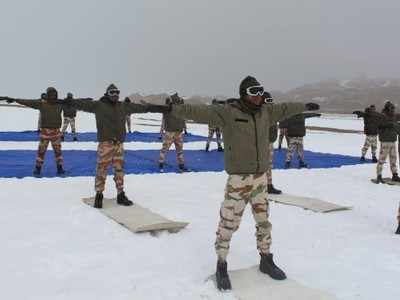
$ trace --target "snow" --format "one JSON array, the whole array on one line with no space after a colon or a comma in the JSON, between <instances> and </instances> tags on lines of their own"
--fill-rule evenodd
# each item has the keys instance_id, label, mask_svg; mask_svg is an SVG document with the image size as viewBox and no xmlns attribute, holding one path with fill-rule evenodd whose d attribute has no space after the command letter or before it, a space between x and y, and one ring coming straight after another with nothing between
<instances>
[{"instance_id":1,"label":"snow","mask_svg":"<svg viewBox=\"0 0 400 300\"><path fill-rule=\"evenodd\" d=\"M176 234L162 233L156 237L146 234L134 234L81 202L81 198L93 195L94 178L88 177L38 179L34 178L14 179L0 179L1 217L0 235L1 245L0 265L1 299L124 299L234 299L233 293L220 293L205 279L215 271L216 258L213 246L227 174L223 172L134 175L126 175L126 193L136 202L168 218L191 222L187 228ZM354 210L325 214L319 214L293 207L271 203L270 212L273 229L273 252L277 264L285 270L288 276L307 286L332 293L340 300L399 299L400 260L398 254L400 236L394 235L399 197L398 186L373 185L369 179L375 176L375 167L372 163L331 169L279 170L273 171L274 185L288 193L313 197L347 206L352 206ZM239 230L234 234L228 259L229 269L247 268L258 263L253 219L250 211L247 207ZM309 131L305 141L306 148L315 151L359 156L364 135L330 133L319 131ZM26 109L0 108L0 129L5 130L31 130L36 124L37 112ZM325 116L306 120L308 125L353 129L362 129L362 121L353 118L337 116ZM78 128L83 131L94 131L94 117L83 113L79 117ZM0 142L0 149L36 149L36 143L22 143ZM96 143L63 143L63 149L96 149ZM126 149L159 149L160 143L127 143ZM108 177L105 197L115 197L113 177ZM189 132L206 135L206 126L189 124ZM158 132L158 127L135 126L135 130ZM185 144L185 149L203 149L204 143ZM161 119L156 113L139 116L150 119ZM157 121L137 119L133 122L157 124ZM384 165L384 176L389 174L388 166Z\"/></svg>"}]
</instances>

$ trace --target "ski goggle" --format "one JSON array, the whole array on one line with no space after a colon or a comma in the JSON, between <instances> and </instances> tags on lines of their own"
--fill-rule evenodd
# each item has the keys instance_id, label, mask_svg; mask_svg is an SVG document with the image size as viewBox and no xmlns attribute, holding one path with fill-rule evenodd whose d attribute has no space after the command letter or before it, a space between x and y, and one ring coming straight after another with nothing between
<instances>
[{"instance_id":1,"label":"ski goggle","mask_svg":"<svg viewBox=\"0 0 400 300\"><path fill-rule=\"evenodd\" d=\"M251 86L246 89L246 94L250 96L263 96L264 92L264 87L260 85L256 86Z\"/></svg>"},{"instance_id":2,"label":"ski goggle","mask_svg":"<svg viewBox=\"0 0 400 300\"><path fill-rule=\"evenodd\" d=\"M270 93L266 91L265 91L263 95L265 102L269 103L274 101L273 100L273 99Z\"/></svg>"},{"instance_id":3,"label":"ski goggle","mask_svg":"<svg viewBox=\"0 0 400 300\"><path fill-rule=\"evenodd\" d=\"M113 90L109 90L107 93L107 95L112 96L116 96L120 94L120 91L116 89L111 89Z\"/></svg>"}]
</instances>

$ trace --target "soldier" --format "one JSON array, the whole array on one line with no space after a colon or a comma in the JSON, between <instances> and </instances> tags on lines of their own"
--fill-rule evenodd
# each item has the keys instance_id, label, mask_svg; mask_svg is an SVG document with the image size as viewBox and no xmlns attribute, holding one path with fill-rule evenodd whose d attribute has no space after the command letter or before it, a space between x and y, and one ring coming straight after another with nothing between
<instances>
[{"instance_id":1,"label":"soldier","mask_svg":"<svg viewBox=\"0 0 400 300\"><path fill-rule=\"evenodd\" d=\"M131 130L131 115L127 115L126 118L126 125L128 130L128 134L129 133L133 132ZM124 102L129 103L131 103L131 101L129 97L126 97L124 101Z\"/></svg>"},{"instance_id":2,"label":"soldier","mask_svg":"<svg viewBox=\"0 0 400 300\"><path fill-rule=\"evenodd\" d=\"M308 167L304 160L304 148L303 139L306 134L305 121L306 118L317 117L321 116L321 114L315 113L306 113L300 114L290 117L287 121L288 128L287 128L289 140L289 144L287 152L286 159L285 167L290 168L292 156L294 152L298 152L297 153L299 160L299 168L306 168Z\"/></svg>"},{"instance_id":3,"label":"soldier","mask_svg":"<svg viewBox=\"0 0 400 300\"><path fill-rule=\"evenodd\" d=\"M396 143L397 137L399 130L396 120L395 109L395 105L389 101L386 101L383 109L381 114L372 112L368 112L378 118L379 118L378 131L379 138L380 144L380 150L379 157L377 165L377 183L383 183L382 175L383 165L385 162L388 155L389 155L390 167L392 174L392 180L399 182L400 178L397 171L397 156Z\"/></svg>"},{"instance_id":4,"label":"soldier","mask_svg":"<svg viewBox=\"0 0 400 300\"><path fill-rule=\"evenodd\" d=\"M400 234L400 202L399 205L397 217L398 226L396 232L394 233L399 234Z\"/></svg>"},{"instance_id":5,"label":"soldier","mask_svg":"<svg viewBox=\"0 0 400 300\"><path fill-rule=\"evenodd\" d=\"M61 175L65 173L63 166L63 161L61 147L61 134L60 130L61 124L61 112L63 107L62 100L58 100L58 91L53 87L48 87L46 93L46 99L29 100L25 99L18 99L5 97L8 103L15 102L28 107L39 110L41 118L40 131L40 138L36 161L35 168L33 173L36 177L40 175L42 166L44 162L45 153L50 142L54 151L57 168L57 174Z\"/></svg>"},{"instance_id":6,"label":"soldier","mask_svg":"<svg viewBox=\"0 0 400 300\"><path fill-rule=\"evenodd\" d=\"M377 118L375 114L371 114L368 112L376 112L375 105L371 105L366 108L364 112L360 111L354 111L353 114L356 114L358 118L362 117L364 120L364 133L366 137L364 145L362 148L360 161L365 161L365 156L370 146L371 147L372 159L375 164L377 161L376 152L377 148L378 132L378 127L380 118Z\"/></svg>"},{"instance_id":7,"label":"soldier","mask_svg":"<svg viewBox=\"0 0 400 300\"><path fill-rule=\"evenodd\" d=\"M269 156L269 162L266 173L267 179L267 189L268 193L273 194L281 194L282 192L281 190L277 189L273 186L272 179L272 171L273 165L274 149L273 145L277 138L277 124L271 124L271 125L269 129L269 140L268 147L267 151L269 151L268 158ZM273 99L271 95L267 92L265 90L264 94L265 102L273 104Z\"/></svg>"},{"instance_id":8,"label":"soldier","mask_svg":"<svg viewBox=\"0 0 400 300\"><path fill-rule=\"evenodd\" d=\"M287 145L287 149L289 146L289 138L287 132L287 126L288 128L287 120L281 120L279 123L279 136L278 145L278 149L281 150L282 146L283 138L285 138Z\"/></svg>"},{"instance_id":9,"label":"soldier","mask_svg":"<svg viewBox=\"0 0 400 300\"><path fill-rule=\"evenodd\" d=\"M68 125L70 125L73 136L73 141L77 141L76 128L76 123L75 119L76 119L77 110L71 106L64 106L63 109L63 115L64 117L62 131L62 141L64 141L65 133L68 127ZM72 93L68 93L66 98L67 102L73 99L73 95ZM80 100L92 100L89 98L83 98Z\"/></svg>"},{"instance_id":10,"label":"soldier","mask_svg":"<svg viewBox=\"0 0 400 300\"><path fill-rule=\"evenodd\" d=\"M218 147L217 151L222 152L223 152L223 149L221 143L221 129L210 124L208 124L208 137L205 150L207 152L209 151L210 143L213 137L213 136L215 132ZM215 99L212 100L212 105L218 105L218 101Z\"/></svg>"},{"instance_id":11,"label":"soldier","mask_svg":"<svg viewBox=\"0 0 400 300\"><path fill-rule=\"evenodd\" d=\"M218 257L216 274L217 288L225 290L231 289L231 285L227 270L227 264L226 260L229 250L230 241L233 233L238 229L246 204L250 202L256 226L257 247L261 256L260 265L260 271L270 275L273 279L282 280L286 278L285 273L274 264L273 256L270 252L271 236L271 225L268 219L267 184L266 173L269 162L269 154L267 150L269 138L269 126L280 120L301 112L307 109L311 110L318 109L319 105L311 103L305 105L300 103L264 104L264 89L254 77L248 76L241 82L239 90L241 99L231 99L224 105L172 105L172 115L181 118L193 120L200 123L210 123L220 127L223 133L225 149L224 153L225 169L229 175L225 191L225 199L222 204L220 212L220 218L215 245L216 252Z\"/></svg>"},{"instance_id":12,"label":"soldier","mask_svg":"<svg viewBox=\"0 0 400 300\"><path fill-rule=\"evenodd\" d=\"M160 172L164 172L164 164L166 159L166 155L173 142L175 146L177 159L180 172L184 172L185 171L183 151L183 131L186 135L186 122L182 119L175 116L169 113L164 113L163 116L161 130L160 132L163 138L163 143L162 148L160 152L159 162L159 166ZM183 105L183 100L178 95L178 93L174 93L170 98L165 100L167 105L171 103L177 105Z\"/></svg>"},{"instance_id":13,"label":"soldier","mask_svg":"<svg viewBox=\"0 0 400 300\"><path fill-rule=\"evenodd\" d=\"M125 124L126 116L133 113L162 112L167 111L168 107L158 105L145 105L123 102L119 102L119 98L120 90L112 83L107 89L103 97L98 101L92 101L72 99L67 102L68 105L72 105L76 109L95 114L96 120L98 146L97 153L97 162L95 182L95 199L94 208L102 208L103 198L103 194L109 165L112 164L114 171L114 179L117 191L117 203L120 205L130 206L134 203L128 199L124 192L124 149L123 144L125 140L126 133Z\"/></svg>"}]
</instances>

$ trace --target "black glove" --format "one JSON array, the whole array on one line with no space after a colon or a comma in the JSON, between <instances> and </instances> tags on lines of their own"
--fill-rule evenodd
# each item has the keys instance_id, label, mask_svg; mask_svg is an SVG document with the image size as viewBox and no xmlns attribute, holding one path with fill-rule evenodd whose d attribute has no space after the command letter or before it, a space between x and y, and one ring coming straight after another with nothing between
<instances>
[{"instance_id":1,"label":"black glove","mask_svg":"<svg viewBox=\"0 0 400 300\"><path fill-rule=\"evenodd\" d=\"M351 114L356 114L359 119L361 116L361 111L353 111L354 112Z\"/></svg>"},{"instance_id":2,"label":"black glove","mask_svg":"<svg viewBox=\"0 0 400 300\"><path fill-rule=\"evenodd\" d=\"M172 106L170 105L148 105L148 109L147 110L148 112L161 113L166 113L171 112L172 108Z\"/></svg>"},{"instance_id":3,"label":"black glove","mask_svg":"<svg viewBox=\"0 0 400 300\"><path fill-rule=\"evenodd\" d=\"M315 103L306 103L305 105L306 109L310 111L317 110L320 108L320 105Z\"/></svg>"},{"instance_id":4,"label":"black glove","mask_svg":"<svg viewBox=\"0 0 400 300\"><path fill-rule=\"evenodd\" d=\"M11 98L8 98L8 96L6 101L7 103L11 103L15 102L15 100Z\"/></svg>"}]
</instances>

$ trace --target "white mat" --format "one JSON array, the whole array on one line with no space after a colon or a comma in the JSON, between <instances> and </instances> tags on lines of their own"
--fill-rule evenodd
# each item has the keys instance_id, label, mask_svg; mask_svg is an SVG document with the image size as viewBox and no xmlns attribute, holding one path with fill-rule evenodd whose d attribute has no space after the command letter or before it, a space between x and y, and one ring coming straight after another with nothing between
<instances>
[{"instance_id":1,"label":"white mat","mask_svg":"<svg viewBox=\"0 0 400 300\"><path fill-rule=\"evenodd\" d=\"M271 278L267 275L262 273L258 270L258 266L254 266L254 267L232 271L229 271L232 287L232 292L237 299L244 300L335 300L335 297L326 292L306 287L291 279L287 279L282 281L278 281ZM215 275L210 277L215 282Z\"/></svg>"},{"instance_id":2,"label":"white mat","mask_svg":"<svg viewBox=\"0 0 400 300\"><path fill-rule=\"evenodd\" d=\"M103 198L103 208L97 210L127 228L131 231L136 233L141 232L167 230L170 232L177 232L185 227L190 223L184 222L177 222L170 220L139 205L135 204L132 206L122 206L117 204L115 199ZM94 199L93 197L91 198L86 198L82 199L83 202L93 207Z\"/></svg>"},{"instance_id":3,"label":"white mat","mask_svg":"<svg viewBox=\"0 0 400 300\"><path fill-rule=\"evenodd\" d=\"M348 210L352 207L347 207L324 201L319 199L307 197L296 196L288 194L282 193L284 194L268 194L268 199L280 203L299 207L311 210L315 212L325 213L330 212L344 210Z\"/></svg>"}]
</instances>

